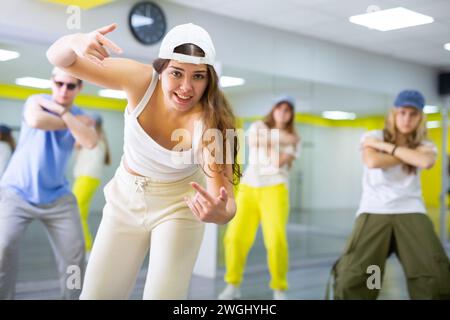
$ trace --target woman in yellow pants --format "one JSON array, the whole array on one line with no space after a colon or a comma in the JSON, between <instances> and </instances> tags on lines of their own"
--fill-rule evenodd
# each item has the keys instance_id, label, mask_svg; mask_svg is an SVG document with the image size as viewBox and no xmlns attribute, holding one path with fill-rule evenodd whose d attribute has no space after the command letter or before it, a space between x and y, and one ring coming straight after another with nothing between
<instances>
[{"instance_id":1,"label":"woman in yellow pants","mask_svg":"<svg viewBox=\"0 0 450 320\"><path fill-rule=\"evenodd\" d=\"M288 172L293 160L297 157L299 138L294 128L294 100L288 96L279 98L264 121L257 121L251 125L248 132L249 142L249 164L244 173L237 195L237 212L235 217L229 224L224 238L226 271L225 282L228 284L220 295L218 299L235 299L241 296L239 288L242 281L247 255L253 244L259 224L261 224L267 254L268 266L271 276L270 286L273 291L274 299L286 299L288 262L288 247L286 229L289 211Z\"/></svg>"},{"instance_id":2,"label":"woman in yellow pants","mask_svg":"<svg viewBox=\"0 0 450 320\"><path fill-rule=\"evenodd\" d=\"M102 125L102 119L99 115L95 114L91 116L94 118L96 131L99 137L98 145L92 149L88 149L77 146L76 158L74 168L74 175L75 179L73 187L73 191L78 203L85 242L86 257L87 259L92 248L92 237L88 223L89 212L92 199L97 189L101 183L101 178L104 165L110 165L111 161L110 156L110 152L106 137Z\"/></svg>"}]
</instances>

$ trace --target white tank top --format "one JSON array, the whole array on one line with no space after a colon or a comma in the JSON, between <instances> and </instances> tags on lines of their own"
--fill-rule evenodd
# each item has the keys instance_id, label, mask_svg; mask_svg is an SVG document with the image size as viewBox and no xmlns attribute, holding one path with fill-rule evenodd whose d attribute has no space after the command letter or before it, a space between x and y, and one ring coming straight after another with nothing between
<instances>
[{"instance_id":1,"label":"white tank top","mask_svg":"<svg viewBox=\"0 0 450 320\"><path fill-rule=\"evenodd\" d=\"M158 73L153 70L152 80L143 97L134 110L130 113L127 106L124 113L125 122L124 129L124 157L129 168L140 175L166 182L180 180L185 178L191 175L200 168L198 158L197 153L202 131L202 126L196 125L194 131L194 136L191 140L193 145L191 149L184 151L175 151L164 148L151 138L144 130L139 123L137 118L146 107L151 108L151 105L147 106L158 82Z\"/></svg>"}]
</instances>

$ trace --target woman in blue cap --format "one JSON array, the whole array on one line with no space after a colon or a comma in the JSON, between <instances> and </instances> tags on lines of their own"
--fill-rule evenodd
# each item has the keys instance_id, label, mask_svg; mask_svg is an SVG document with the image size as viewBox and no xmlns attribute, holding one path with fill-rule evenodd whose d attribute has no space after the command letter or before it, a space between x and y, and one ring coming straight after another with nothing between
<instances>
[{"instance_id":1,"label":"woman in blue cap","mask_svg":"<svg viewBox=\"0 0 450 320\"><path fill-rule=\"evenodd\" d=\"M92 114L91 116L95 121L95 128L99 139L97 145L91 149L84 148L80 145L76 143L76 152L73 172L75 180L72 190L77 200L80 213L81 222L84 236L86 253L86 260L88 259L92 248L93 238L89 229L88 220L91 203L93 197L97 189L100 185L103 172L103 166L111 164L111 157L109 147L102 123L102 117L98 114Z\"/></svg>"},{"instance_id":2,"label":"woman in blue cap","mask_svg":"<svg viewBox=\"0 0 450 320\"><path fill-rule=\"evenodd\" d=\"M425 102L421 93L414 90L406 90L399 93L390 112L387 116L384 129L366 132L361 138L361 146L363 165L362 195L354 228L341 257L333 267L334 281L334 299L376 299L379 294L386 260L391 253L395 253L400 261L406 275L409 294L411 299L450 299L450 263L427 215L422 196L420 180L420 170L429 169L435 164L437 151L436 146L426 138L426 120L423 110Z\"/></svg>"},{"instance_id":3,"label":"woman in blue cap","mask_svg":"<svg viewBox=\"0 0 450 320\"><path fill-rule=\"evenodd\" d=\"M289 211L288 172L299 151L299 139L294 126L294 98L287 96L279 97L270 112L263 121L258 121L252 124L248 130L249 146L249 162L240 184L236 202L237 206L236 216L229 224L224 238L226 270L225 279L227 285L218 299L235 299L241 296L239 287L242 281L247 255L253 244L259 224L261 223L267 253L268 265L271 276L270 286L273 291L273 297L277 300L287 300L286 292L288 285L287 281L288 261L288 245L286 231Z\"/></svg>"},{"instance_id":4,"label":"woman in blue cap","mask_svg":"<svg viewBox=\"0 0 450 320\"><path fill-rule=\"evenodd\" d=\"M15 148L15 142L13 137L11 133L11 128L5 125L0 125L0 177L1 177L8 164L12 154Z\"/></svg>"}]
</instances>

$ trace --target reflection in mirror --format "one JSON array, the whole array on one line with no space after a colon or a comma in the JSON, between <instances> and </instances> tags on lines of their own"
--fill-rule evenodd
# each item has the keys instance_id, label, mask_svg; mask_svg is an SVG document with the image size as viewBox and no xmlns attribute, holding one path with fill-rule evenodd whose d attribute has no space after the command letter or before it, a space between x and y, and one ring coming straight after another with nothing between
<instances>
[{"instance_id":1,"label":"reflection in mirror","mask_svg":"<svg viewBox=\"0 0 450 320\"><path fill-rule=\"evenodd\" d=\"M275 74L264 74L257 72L224 66L223 75L245 79L244 85L223 88L230 100L238 117L242 121L243 129L248 129L250 124L266 115L271 109L276 98L281 95L286 94L293 96L296 102L296 128L301 137L301 150L300 157L294 161L289 177L289 204L290 208L288 230L290 262L293 267L302 263L302 259L330 259L340 253L347 236L351 230L361 191L362 166L360 158L359 145L360 136L366 130L357 121L360 117L371 119L375 122L379 121L379 117L370 117L383 113L388 106L389 97L377 93L355 88L338 87L333 85L290 78ZM260 229L253 247L248 257L248 267L253 268L263 268L266 264L266 253ZM344 127L336 120L332 121L324 117L326 111L339 111L346 115L356 115L355 124L348 120ZM219 243L219 267L224 268L223 234L225 228L221 228Z\"/></svg>"}]
</instances>

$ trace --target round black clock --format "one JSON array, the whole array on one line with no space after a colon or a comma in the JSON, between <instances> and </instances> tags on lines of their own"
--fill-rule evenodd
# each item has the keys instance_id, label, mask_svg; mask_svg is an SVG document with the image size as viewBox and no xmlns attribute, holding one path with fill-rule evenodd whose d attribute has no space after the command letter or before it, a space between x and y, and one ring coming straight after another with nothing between
<instances>
[{"instance_id":1,"label":"round black clock","mask_svg":"<svg viewBox=\"0 0 450 320\"><path fill-rule=\"evenodd\" d=\"M144 2L140 2L134 5L131 10L129 16L129 25L132 33L137 40L141 43L147 45L155 44L162 39L166 31L166 21L165 16L161 8L156 3L146 1Z\"/></svg>"}]
</instances>

